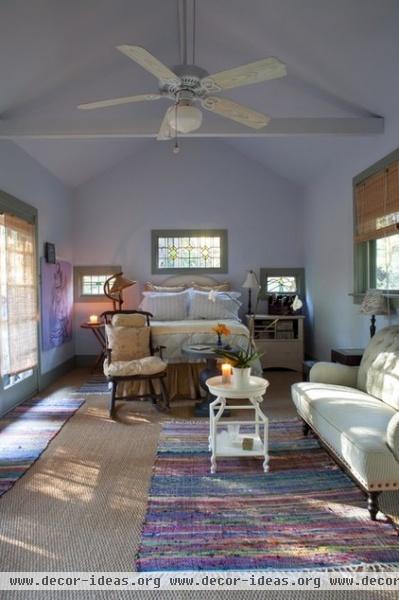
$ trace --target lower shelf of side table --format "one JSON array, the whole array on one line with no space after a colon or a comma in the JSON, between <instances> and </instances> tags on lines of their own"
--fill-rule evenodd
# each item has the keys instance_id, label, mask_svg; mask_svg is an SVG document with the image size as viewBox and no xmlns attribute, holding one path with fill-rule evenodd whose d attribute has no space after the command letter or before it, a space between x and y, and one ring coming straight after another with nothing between
<instances>
[{"instance_id":1,"label":"lower shelf of side table","mask_svg":"<svg viewBox=\"0 0 399 600\"><path fill-rule=\"evenodd\" d=\"M224 457L231 456L243 457L260 456L265 457L265 450L263 442L254 434L239 434L233 437L225 435L221 432L216 434L216 457ZM242 447L242 441L245 437L246 439L250 438L253 439L253 450L244 450Z\"/></svg>"}]
</instances>

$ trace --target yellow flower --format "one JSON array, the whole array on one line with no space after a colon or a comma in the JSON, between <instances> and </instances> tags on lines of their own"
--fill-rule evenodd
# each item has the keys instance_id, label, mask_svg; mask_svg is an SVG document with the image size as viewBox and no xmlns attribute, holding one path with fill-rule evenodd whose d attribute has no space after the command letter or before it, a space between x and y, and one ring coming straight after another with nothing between
<instances>
[{"instance_id":1,"label":"yellow flower","mask_svg":"<svg viewBox=\"0 0 399 600\"><path fill-rule=\"evenodd\" d=\"M225 325L222 323L218 323L213 329L213 331L219 335L223 335L227 336L231 334L231 332L229 328Z\"/></svg>"}]
</instances>

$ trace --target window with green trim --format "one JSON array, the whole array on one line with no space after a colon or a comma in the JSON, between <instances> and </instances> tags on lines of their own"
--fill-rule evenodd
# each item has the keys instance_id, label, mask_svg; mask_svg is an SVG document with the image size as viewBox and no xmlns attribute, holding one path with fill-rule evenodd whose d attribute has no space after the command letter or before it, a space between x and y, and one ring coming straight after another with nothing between
<instances>
[{"instance_id":1,"label":"window with green trim","mask_svg":"<svg viewBox=\"0 0 399 600\"><path fill-rule=\"evenodd\" d=\"M361 297L369 288L378 289L389 294L399 294L399 150L397 150L354 178L354 282L355 302L359 302Z\"/></svg>"},{"instance_id":2,"label":"window with green trim","mask_svg":"<svg viewBox=\"0 0 399 600\"><path fill-rule=\"evenodd\" d=\"M200 272L217 273L227 273L227 230L152 230L152 273L196 273Z\"/></svg>"}]
</instances>

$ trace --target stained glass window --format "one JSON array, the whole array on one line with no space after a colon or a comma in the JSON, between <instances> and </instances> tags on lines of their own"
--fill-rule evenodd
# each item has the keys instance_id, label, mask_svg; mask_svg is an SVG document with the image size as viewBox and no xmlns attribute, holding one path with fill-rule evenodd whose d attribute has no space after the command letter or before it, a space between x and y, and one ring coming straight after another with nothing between
<instances>
[{"instance_id":1,"label":"stained glass window","mask_svg":"<svg viewBox=\"0 0 399 600\"><path fill-rule=\"evenodd\" d=\"M196 231L198 230L182 231L178 230L172 231L160 231L153 231L153 273L163 273L181 271L185 272L194 271L227 272L227 232L222 230Z\"/></svg>"}]
</instances>

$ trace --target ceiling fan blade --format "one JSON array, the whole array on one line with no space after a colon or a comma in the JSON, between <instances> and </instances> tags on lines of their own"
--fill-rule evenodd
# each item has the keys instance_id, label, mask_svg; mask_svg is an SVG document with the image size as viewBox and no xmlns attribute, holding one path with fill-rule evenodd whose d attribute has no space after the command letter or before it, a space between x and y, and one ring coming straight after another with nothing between
<instances>
[{"instance_id":1,"label":"ceiling fan blade","mask_svg":"<svg viewBox=\"0 0 399 600\"><path fill-rule=\"evenodd\" d=\"M201 84L209 91L215 91L247 85L283 77L287 74L286 67L281 61L273 57L269 57L261 60L211 75L202 79Z\"/></svg>"},{"instance_id":2,"label":"ceiling fan blade","mask_svg":"<svg viewBox=\"0 0 399 600\"><path fill-rule=\"evenodd\" d=\"M143 101L150 101L160 99L162 96L158 94L144 94L132 96L123 97L106 100L99 101L78 105L78 109L87 110L102 108L120 105Z\"/></svg>"},{"instance_id":3,"label":"ceiling fan blade","mask_svg":"<svg viewBox=\"0 0 399 600\"><path fill-rule=\"evenodd\" d=\"M247 107L232 101L226 98L222 98L209 96L203 99L201 103L203 108L227 118L231 119L251 128L258 129L265 127L270 122L270 117L255 111Z\"/></svg>"},{"instance_id":4,"label":"ceiling fan blade","mask_svg":"<svg viewBox=\"0 0 399 600\"><path fill-rule=\"evenodd\" d=\"M169 140L173 138L175 134L170 126L169 119L170 113L173 109L174 111L174 106L168 108L163 119L156 139L159 141Z\"/></svg>"},{"instance_id":5,"label":"ceiling fan blade","mask_svg":"<svg viewBox=\"0 0 399 600\"><path fill-rule=\"evenodd\" d=\"M162 63L144 48L139 46L123 45L117 47L118 50L137 63L152 74L159 80L168 81L172 81L178 83L180 82L180 78L168 67Z\"/></svg>"}]
</instances>

